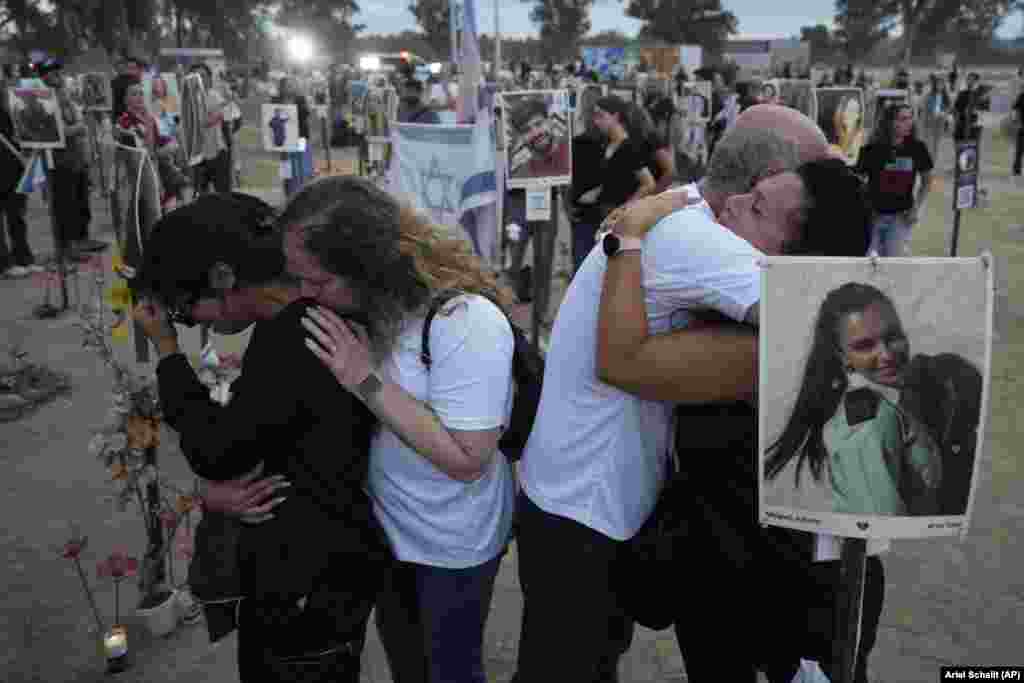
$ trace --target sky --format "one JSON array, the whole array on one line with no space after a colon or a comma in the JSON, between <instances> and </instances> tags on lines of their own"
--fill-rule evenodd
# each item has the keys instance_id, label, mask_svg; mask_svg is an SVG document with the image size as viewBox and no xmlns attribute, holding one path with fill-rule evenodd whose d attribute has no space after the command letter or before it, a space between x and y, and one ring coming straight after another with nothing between
<instances>
[{"instance_id":1,"label":"sky","mask_svg":"<svg viewBox=\"0 0 1024 683\"><path fill-rule=\"evenodd\" d=\"M799 34L799 27L821 23L831 26L834 13L834 0L728 0L723 0L723 7L737 15L739 34L765 34L786 37ZM355 22L367 24L367 33L391 33L416 29L415 20L407 8L410 0L358 0L362 11L355 18ZM506 34L535 34L536 30L529 20L530 4L515 0L478 0L478 30L484 33L494 33L494 6L500 5L501 33ZM615 28L633 36L638 30L641 22L624 16L625 0L598 0L591 13L592 33ZM1000 37L1014 37L1020 34L1023 16L1019 13L1006 21L999 33Z\"/></svg>"}]
</instances>

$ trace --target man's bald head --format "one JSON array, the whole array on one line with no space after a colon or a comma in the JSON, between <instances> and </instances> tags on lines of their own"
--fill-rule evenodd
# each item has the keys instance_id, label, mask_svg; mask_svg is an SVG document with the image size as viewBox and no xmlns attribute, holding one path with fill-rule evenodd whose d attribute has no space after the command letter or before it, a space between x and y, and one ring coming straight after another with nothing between
<instances>
[{"instance_id":1,"label":"man's bald head","mask_svg":"<svg viewBox=\"0 0 1024 683\"><path fill-rule=\"evenodd\" d=\"M785 106L770 104L760 104L748 108L738 117L733 129L758 128L764 130L773 130L778 134L793 141L797 145L800 164L832 156L827 140L815 122L801 112Z\"/></svg>"}]
</instances>

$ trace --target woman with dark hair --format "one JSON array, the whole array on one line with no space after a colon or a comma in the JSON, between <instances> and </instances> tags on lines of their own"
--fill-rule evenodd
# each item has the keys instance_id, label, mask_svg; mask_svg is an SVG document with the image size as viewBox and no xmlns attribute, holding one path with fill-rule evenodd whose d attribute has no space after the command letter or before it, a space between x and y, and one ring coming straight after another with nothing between
<instances>
[{"instance_id":1,"label":"woman with dark hair","mask_svg":"<svg viewBox=\"0 0 1024 683\"><path fill-rule=\"evenodd\" d=\"M238 194L210 194L168 214L155 225L134 287L146 297L133 311L161 358L156 368L161 404L168 425L179 433L181 449L193 471L208 482L204 513L196 534L196 552L189 570L190 589L203 603L212 642L238 627L238 675L243 683L299 680L320 683L357 683L364 630L388 561L386 541L364 489L373 416L335 382L306 350L300 321L308 305L285 272L279 232L273 230L274 209L256 198ZM190 325L209 323L220 333L233 334L254 325L241 375L231 384L231 399L225 404L213 401L178 345L174 323ZM291 485L285 498L278 494L284 480ZM251 481L261 469L264 480Z\"/></svg>"},{"instance_id":2,"label":"woman with dark hair","mask_svg":"<svg viewBox=\"0 0 1024 683\"><path fill-rule=\"evenodd\" d=\"M671 141L672 123L675 113L674 106L669 98L661 96L654 102L652 107L648 109L634 103L629 105L631 113L629 125L630 135L641 141L648 151L648 160L647 167L655 181L655 187L651 194L657 194L669 188L675 180L675 157Z\"/></svg>"},{"instance_id":3,"label":"woman with dark hair","mask_svg":"<svg viewBox=\"0 0 1024 683\"><path fill-rule=\"evenodd\" d=\"M614 95L599 98L594 106L592 121L597 134L605 143L598 165L587 186L577 188L574 183L574 194L579 191L574 201L577 211L573 226L573 260L575 273L595 245L595 234L604 218L615 208L655 192L656 183L648 165L652 156L643 139L634 135L636 130L631 105Z\"/></svg>"},{"instance_id":4,"label":"woman with dark hair","mask_svg":"<svg viewBox=\"0 0 1024 683\"><path fill-rule=\"evenodd\" d=\"M301 281L302 293L321 303L302 321L310 335L307 345L347 391L366 405L382 422L372 441L367 486L377 516L386 531L396 562L390 589L380 596L376 622L396 682L484 683L483 634L499 564L510 537L513 509L513 479L510 464L497 446L503 427L508 425L512 396L513 334L506 314L512 299L466 243L362 178L330 177L307 186L292 200L280 220L285 227L285 249L289 271ZM344 324L333 312L353 307L375 312L368 329Z\"/></svg>"},{"instance_id":5,"label":"woman with dark hair","mask_svg":"<svg viewBox=\"0 0 1024 683\"><path fill-rule=\"evenodd\" d=\"M934 165L932 157L924 143L917 136L912 107L908 103L890 105L885 109L868 145L862 148L855 169L867 178L870 195L875 213L871 246L871 250L882 256L909 256L909 242L913 225L918 221L920 210L931 189L931 172ZM919 177L920 183L915 197L914 188Z\"/></svg>"},{"instance_id":6,"label":"woman with dark hair","mask_svg":"<svg viewBox=\"0 0 1024 683\"><path fill-rule=\"evenodd\" d=\"M815 482L828 480L834 513L894 515L938 515L938 493L942 477L942 463L933 441L918 419L897 405L910 359L910 346L892 302L879 290L867 284L848 283L830 292L821 305L814 328L814 339L799 393L791 415L780 437L767 449L766 478L774 481L790 463L795 462L794 479L798 488L805 464Z\"/></svg>"}]
</instances>

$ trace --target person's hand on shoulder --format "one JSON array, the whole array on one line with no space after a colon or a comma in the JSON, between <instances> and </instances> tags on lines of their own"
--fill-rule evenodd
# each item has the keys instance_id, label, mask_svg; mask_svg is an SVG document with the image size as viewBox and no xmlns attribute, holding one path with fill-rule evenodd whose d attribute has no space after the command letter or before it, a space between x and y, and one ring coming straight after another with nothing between
<instances>
[{"instance_id":1,"label":"person's hand on shoulder","mask_svg":"<svg viewBox=\"0 0 1024 683\"><path fill-rule=\"evenodd\" d=\"M274 517L272 510L285 500L286 496L275 496L276 492L291 485L281 474L257 479L263 471L262 463L252 471L234 480L213 482L209 481L204 483L202 498L205 509L238 518L245 523L253 524L264 522Z\"/></svg>"},{"instance_id":2,"label":"person's hand on shoulder","mask_svg":"<svg viewBox=\"0 0 1024 683\"><path fill-rule=\"evenodd\" d=\"M701 202L700 198L691 198L684 188L680 187L659 194L646 197L613 210L602 223L601 228L623 236L643 238L649 230L663 218L677 211Z\"/></svg>"}]
</instances>

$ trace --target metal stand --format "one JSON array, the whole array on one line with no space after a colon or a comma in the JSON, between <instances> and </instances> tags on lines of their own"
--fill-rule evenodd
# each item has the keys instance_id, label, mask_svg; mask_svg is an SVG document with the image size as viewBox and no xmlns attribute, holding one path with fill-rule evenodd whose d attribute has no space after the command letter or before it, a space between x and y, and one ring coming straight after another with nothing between
<instances>
[{"instance_id":1,"label":"metal stand","mask_svg":"<svg viewBox=\"0 0 1024 683\"><path fill-rule=\"evenodd\" d=\"M866 565L866 539L858 538L844 538L842 543L839 589L836 595L832 664L833 683L853 683L859 645L860 627Z\"/></svg>"},{"instance_id":2,"label":"metal stand","mask_svg":"<svg viewBox=\"0 0 1024 683\"><path fill-rule=\"evenodd\" d=\"M47 185L47 192L51 222L51 226L56 252L58 278L61 295L61 306L59 311L63 312L69 310L69 299L66 279L67 261L67 256L64 242L61 238L59 225L56 212L56 201L54 189L54 177L53 170L44 155L44 164L46 169Z\"/></svg>"},{"instance_id":3,"label":"metal stand","mask_svg":"<svg viewBox=\"0 0 1024 683\"><path fill-rule=\"evenodd\" d=\"M532 337L534 344L539 345L541 327L549 309L554 251L558 230L559 188L553 187L550 205L552 210L549 221L533 223L533 280L532 284L533 300L531 317Z\"/></svg>"}]
</instances>

